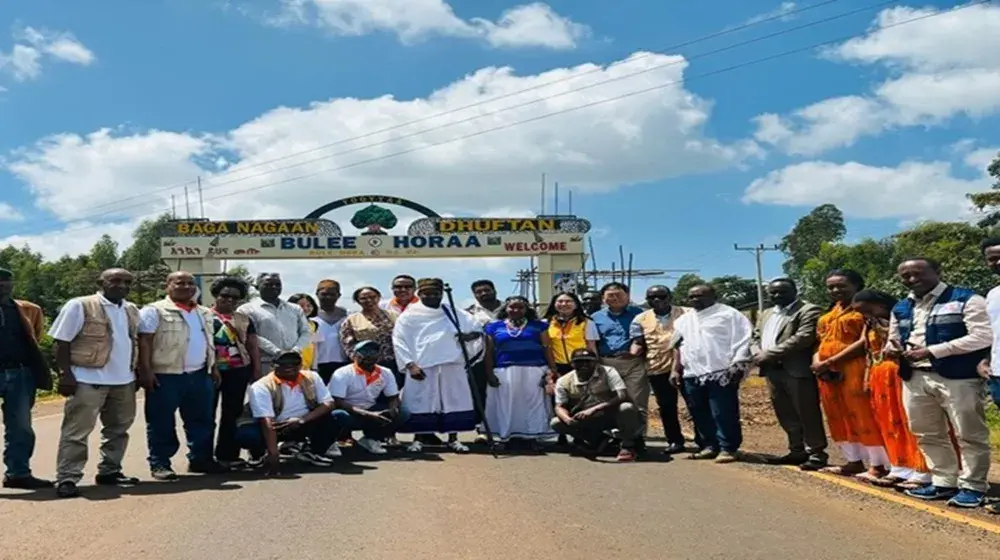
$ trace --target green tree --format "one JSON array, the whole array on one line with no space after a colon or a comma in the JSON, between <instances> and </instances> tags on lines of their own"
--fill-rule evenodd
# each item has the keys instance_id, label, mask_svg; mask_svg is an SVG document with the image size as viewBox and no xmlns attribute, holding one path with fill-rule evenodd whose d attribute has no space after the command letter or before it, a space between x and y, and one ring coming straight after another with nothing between
<instances>
[{"instance_id":1,"label":"green tree","mask_svg":"<svg viewBox=\"0 0 1000 560\"><path fill-rule=\"evenodd\" d=\"M360 230L365 230L362 235L369 234L385 234L385 230L393 228L397 223L397 218L389 209L373 204L372 204L355 213L351 220L351 224Z\"/></svg>"},{"instance_id":2,"label":"green tree","mask_svg":"<svg viewBox=\"0 0 1000 560\"><path fill-rule=\"evenodd\" d=\"M843 239L846 232L843 213L833 204L824 204L815 208L808 214L799 219L789 233L784 236L779 246L782 251L788 258L782 266L785 273L796 280L800 278L802 271L809 259L816 255L824 244L837 242Z\"/></svg>"},{"instance_id":3,"label":"green tree","mask_svg":"<svg viewBox=\"0 0 1000 560\"><path fill-rule=\"evenodd\" d=\"M161 256L161 231L163 226L172 220L170 214L164 214L154 219L149 219L142 221L133 234L133 243L123 252L120 260L123 266L135 275L135 281L130 299L140 305L162 298L166 277L171 271L163 262Z\"/></svg>"},{"instance_id":4,"label":"green tree","mask_svg":"<svg viewBox=\"0 0 1000 560\"><path fill-rule=\"evenodd\" d=\"M713 278L709 283L715 288L719 302L741 309L752 306L756 306L758 297L756 281L735 275L727 275Z\"/></svg>"},{"instance_id":5,"label":"green tree","mask_svg":"<svg viewBox=\"0 0 1000 560\"><path fill-rule=\"evenodd\" d=\"M685 305L687 301L687 296L688 292L693 286L706 283L705 280L696 274L692 273L685 273L679 277L673 289L673 297L676 304Z\"/></svg>"},{"instance_id":6,"label":"green tree","mask_svg":"<svg viewBox=\"0 0 1000 560\"><path fill-rule=\"evenodd\" d=\"M95 244L92 248L90 254L90 258L91 262L98 271L102 271L119 266L119 250L118 243L112 239L109 235L104 234Z\"/></svg>"},{"instance_id":7,"label":"green tree","mask_svg":"<svg viewBox=\"0 0 1000 560\"><path fill-rule=\"evenodd\" d=\"M821 305L829 303L825 282L827 274L834 269L848 269L857 271L864 277L869 287L901 296L902 287L895 279L896 247L893 238L880 240L865 239L855 244L829 243L823 245L815 255L807 261L800 274L799 287L803 299Z\"/></svg>"},{"instance_id":8,"label":"green tree","mask_svg":"<svg viewBox=\"0 0 1000 560\"><path fill-rule=\"evenodd\" d=\"M1000 152L987 168L987 173L994 181L990 191L979 193L971 193L967 195L975 208L986 214L984 218L978 224L983 227L991 227L1000 224Z\"/></svg>"},{"instance_id":9,"label":"green tree","mask_svg":"<svg viewBox=\"0 0 1000 560\"><path fill-rule=\"evenodd\" d=\"M943 280L950 283L965 286L984 294L996 284L996 278L985 265L979 247L980 241L996 233L988 229L974 226L964 222L926 222L894 235L896 254L895 264L916 256L928 257L941 263Z\"/></svg>"}]
</instances>

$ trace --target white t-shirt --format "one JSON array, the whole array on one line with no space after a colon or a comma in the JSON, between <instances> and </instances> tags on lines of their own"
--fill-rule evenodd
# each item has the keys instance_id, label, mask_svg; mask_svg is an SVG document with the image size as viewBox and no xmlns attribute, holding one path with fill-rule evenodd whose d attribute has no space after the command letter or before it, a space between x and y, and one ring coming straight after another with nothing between
<instances>
[{"instance_id":1,"label":"white t-shirt","mask_svg":"<svg viewBox=\"0 0 1000 560\"><path fill-rule=\"evenodd\" d=\"M184 361L184 371L179 373L187 373L197 371L206 367L206 359L208 351L206 336L204 332L203 319L200 309L196 307L189 311L180 310L188 327L189 335ZM160 315L156 307L144 307L140 312L139 334L154 334L159 326Z\"/></svg>"},{"instance_id":2,"label":"white t-shirt","mask_svg":"<svg viewBox=\"0 0 1000 560\"><path fill-rule=\"evenodd\" d=\"M276 418L270 392L266 385L266 377L252 384L248 392L248 397L251 413L255 419L266 418L272 418L277 422L282 422L294 418L302 418L310 412L300 384L291 389L285 382L279 385L283 399L283 407L281 412ZM309 377L315 386L317 403L322 404L331 404L332 400L329 391L317 373L311 371L303 370L301 375Z\"/></svg>"},{"instance_id":3,"label":"white t-shirt","mask_svg":"<svg viewBox=\"0 0 1000 560\"><path fill-rule=\"evenodd\" d=\"M315 348L315 360L316 364L336 363L341 363L349 361L342 347L339 336L339 331L344 319L340 319L332 325L317 317L311 319L317 326Z\"/></svg>"},{"instance_id":4,"label":"white t-shirt","mask_svg":"<svg viewBox=\"0 0 1000 560\"><path fill-rule=\"evenodd\" d=\"M367 385L365 375L360 375L354 371L354 363L336 370L332 375L329 386L329 391L332 397L342 399L352 406L367 410L373 407L378 397L383 394L387 397L397 396L399 392L395 377L389 369L381 366L376 366L380 374L379 379Z\"/></svg>"},{"instance_id":5,"label":"white t-shirt","mask_svg":"<svg viewBox=\"0 0 1000 560\"><path fill-rule=\"evenodd\" d=\"M991 351L991 373L993 377L1000 377L1000 285L989 291L986 299L987 303L987 311L992 329L993 333L993 343Z\"/></svg>"},{"instance_id":6,"label":"white t-shirt","mask_svg":"<svg viewBox=\"0 0 1000 560\"><path fill-rule=\"evenodd\" d=\"M126 385L135 381L135 375L131 364L133 348L128 329L128 319L126 307L134 305L128 302L117 305L105 299L102 294L100 298L102 306L110 322L112 334L112 346L108 362L102 368L89 368L71 365L71 370L77 382L95 385ZM73 341L83 328L85 317L83 306L79 298L74 298L65 304L49 330L49 335L57 341L69 343Z\"/></svg>"}]
</instances>

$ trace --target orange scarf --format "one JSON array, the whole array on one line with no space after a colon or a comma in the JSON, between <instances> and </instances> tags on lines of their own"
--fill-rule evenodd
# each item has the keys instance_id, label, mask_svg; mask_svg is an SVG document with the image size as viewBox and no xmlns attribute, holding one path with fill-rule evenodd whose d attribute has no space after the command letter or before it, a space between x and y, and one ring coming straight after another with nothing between
<instances>
[{"instance_id":1,"label":"orange scarf","mask_svg":"<svg viewBox=\"0 0 1000 560\"><path fill-rule=\"evenodd\" d=\"M413 296L411 300L405 304L401 304L394 296L390 301L390 306L404 310L408 306L419 301L419 297Z\"/></svg>"},{"instance_id":2,"label":"orange scarf","mask_svg":"<svg viewBox=\"0 0 1000 560\"><path fill-rule=\"evenodd\" d=\"M197 305L196 303L192 302L183 303L179 302L173 302L175 306L182 310L186 312L191 312Z\"/></svg>"},{"instance_id":3,"label":"orange scarf","mask_svg":"<svg viewBox=\"0 0 1000 560\"><path fill-rule=\"evenodd\" d=\"M372 371L366 371L362 368L356 363L354 363L353 366L356 374L361 375L365 377L366 387L374 383L380 379L381 373L377 364Z\"/></svg>"},{"instance_id":4,"label":"orange scarf","mask_svg":"<svg viewBox=\"0 0 1000 560\"><path fill-rule=\"evenodd\" d=\"M295 380L289 380L283 379L279 377L275 374L273 374L278 384L283 384L287 385L291 389L295 389L300 383L304 377L300 371L298 375Z\"/></svg>"}]
</instances>

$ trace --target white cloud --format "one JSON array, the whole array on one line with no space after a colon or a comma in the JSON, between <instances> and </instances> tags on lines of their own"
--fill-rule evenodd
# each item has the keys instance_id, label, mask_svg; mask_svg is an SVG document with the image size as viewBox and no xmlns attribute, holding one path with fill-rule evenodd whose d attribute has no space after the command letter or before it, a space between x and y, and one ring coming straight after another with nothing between
<instances>
[{"instance_id":1,"label":"white cloud","mask_svg":"<svg viewBox=\"0 0 1000 560\"><path fill-rule=\"evenodd\" d=\"M954 116L963 115L976 119L997 114L1000 110L1000 58L994 56L1000 49L1000 5L981 4L923 19L916 19L939 13L931 8L896 7L882 11L877 17L870 32L828 50L824 55L838 61L881 66L890 72L890 77L874 87L870 93L826 99L785 116L769 113L757 117L755 138L795 155L815 155L831 149L850 146L863 136L874 135L899 127L941 125Z\"/></svg>"},{"instance_id":2,"label":"white cloud","mask_svg":"<svg viewBox=\"0 0 1000 560\"><path fill-rule=\"evenodd\" d=\"M0 50L0 72L7 72L17 81L25 81L37 79L41 74L43 60L50 59L86 66L92 64L96 59L95 54L68 32L55 32L26 27L18 30L13 34L14 44L9 53Z\"/></svg>"},{"instance_id":3,"label":"white cloud","mask_svg":"<svg viewBox=\"0 0 1000 560\"><path fill-rule=\"evenodd\" d=\"M446 0L280 0L280 8L277 14L265 16L265 22L275 26L315 25L340 36L359 36L379 32L394 33L403 43L411 43L434 36L446 36L481 40L495 47L541 47L553 49L573 49L578 41L589 34L589 28L558 14L548 5L540 2L517 6L507 10L495 21L477 17L465 20L456 15Z\"/></svg>"},{"instance_id":4,"label":"white cloud","mask_svg":"<svg viewBox=\"0 0 1000 560\"><path fill-rule=\"evenodd\" d=\"M0 239L0 245L27 243L47 256L86 251L106 230L125 243L138 217L169 210L171 193L176 199L180 216L185 214L182 187L162 188L202 176L207 215L214 219L302 217L327 201L355 194L373 193L403 196L441 212L464 215L525 215L537 205L540 173L572 187L577 194L603 192L646 181L729 168L760 153L753 143L724 144L704 134L712 104L681 87L669 87L541 120L523 122L555 112L682 79L686 65L682 57L638 53L622 63L604 67L588 64L518 77L511 68L484 68L422 98L402 101L387 96L371 99L329 99L303 107L278 107L231 130L198 132L100 130L82 135L67 133L49 137L11 153L0 163L34 194L36 206L54 216L49 227L33 218L31 234ZM393 273L412 270L414 275L440 273L465 286L479 274L495 279L502 293L510 293L512 269L527 264L517 261L319 261L250 263L255 271L275 269L291 277L289 289L304 290L321 275L344 277L345 289L367 280L384 287ZM356 207L328 216L350 232L349 220ZM649 71L588 89L578 88L641 71ZM197 196L192 184L190 197L193 214L198 214ZM66 227L65 221L87 219L83 227ZM322 146L364 135L370 136L328 148ZM401 231L411 216L399 211ZM495 103L488 100L506 94L511 96ZM219 158L229 163L220 170Z\"/></svg>"},{"instance_id":5,"label":"white cloud","mask_svg":"<svg viewBox=\"0 0 1000 560\"><path fill-rule=\"evenodd\" d=\"M970 167L978 170L985 174L988 167L995 159L1000 158L1000 146L996 147L981 148L970 151L964 155L963 162Z\"/></svg>"},{"instance_id":6,"label":"white cloud","mask_svg":"<svg viewBox=\"0 0 1000 560\"><path fill-rule=\"evenodd\" d=\"M471 212L537 198L538 178L543 171L582 192L608 191L622 185L727 168L760 153L753 143L724 144L703 135L711 104L682 88L672 87L531 122L539 117L659 84L681 81L686 64L682 57L637 53L625 62L604 68L588 64L527 76L516 76L511 68L484 68L421 99L399 101L389 96L372 99L330 99L302 108L278 107L233 129L216 134L161 131L127 134L104 129L86 135L60 134L13 152L3 164L36 195L36 204L64 221L100 214L128 217L170 208L170 194L181 200L183 189L162 190L162 186L203 177L207 211L212 218L302 216L326 201L346 195L369 192L405 196L442 211ZM232 163L222 173L217 169L219 151ZM587 89L579 88L619 77L623 79ZM496 103L488 100L507 93L510 97ZM348 140L328 149L323 145Z\"/></svg>"},{"instance_id":7,"label":"white cloud","mask_svg":"<svg viewBox=\"0 0 1000 560\"><path fill-rule=\"evenodd\" d=\"M759 14L747 19L743 25L750 25L759 23L776 18L780 21L788 21L794 18L792 12L796 11L798 7L796 2L784 1L776 8L770 11Z\"/></svg>"},{"instance_id":8,"label":"white cloud","mask_svg":"<svg viewBox=\"0 0 1000 560\"><path fill-rule=\"evenodd\" d=\"M22 213L11 205L4 202L0 202L0 222L11 222L22 221L25 219Z\"/></svg>"},{"instance_id":9,"label":"white cloud","mask_svg":"<svg viewBox=\"0 0 1000 560\"><path fill-rule=\"evenodd\" d=\"M966 179L955 177L950 163L906 161L896 167L880 167L851 162L841 164L822 161L812 161L795 164L773 171L751 183L744 193L744 202L792 206L813 206L826 203L835 204L851 217L876 219L885 218L953 220L972 218L972 211L965 194L990 188L986 178Z\"/></svg>"}]
</instances>

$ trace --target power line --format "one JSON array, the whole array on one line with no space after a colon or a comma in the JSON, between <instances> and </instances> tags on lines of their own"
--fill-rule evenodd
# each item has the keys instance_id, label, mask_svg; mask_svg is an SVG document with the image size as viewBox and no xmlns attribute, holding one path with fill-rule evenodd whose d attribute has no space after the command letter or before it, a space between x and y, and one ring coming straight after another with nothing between
<instances>
[{"instance_id":1,"label":"power line","mask_svg":"<svg viewBox=\"0 0 1000 560\"><path fill-rule=\"evenodd\" d=\"M632 63L652 56L656 53L646 53L627 60L616 61L605 67L599 66L590 70L510 92L444 111L356 136L339 140L310 149L259 162L234 170L227 171L217 174L216 178L240 173L255 168L324 150L328 148L353 142L439 118L504 99L545 88L592 74L604 71L613 67ZM742 31L760 25L783 19L841 1L842 0L826 0L759 20L752 21L680 43L657 49L662 52L671 51ZM188 185L192 182L188 181L154 189L148 192L95 206L91 210L121 203L125 201L138 199ZM449 123L448 127L458 123ZM476 116L480 118L488 114ZM78 220L89 219L84 217ZM429 129L422 132L434 130Z\"/></svg>"},{"instance_id":2,"label":"power line","mask_svg":"<svg viewBox=\"0 0 1000 560\"><path fill-rule=\"evenodd\" d=\"M761 313L764 308L764 296L762 262L762 253L769 251L780 251L779 245L765 246L763 243L756 246L746 247L742 247L735 243L733 248L737 251L753 252L755 256L756 270L757 297L758 301L758 309Z\"/></svg>"},{"instance_id":3,"label":"power line","mask_svg":"<svg viewBox=\"0 0 1000 560\"><path fill-rule=\"evenodd\" d=\"M808 51L821 47L842 42L866 35L862 33L845 36L789 50L693 76L686 79L675 80L596 101L540 115L444 140L366 159L335 167L324 169L246 189L222 193L204 200L209 201L237 194L243 194L289 183L325 173L339 171L393 158L435 147L538 121L549 118L659 90L672 86L689 82L693 79L700 79L722 74ZM882 30L897 27L918 21L925 20L989 2L991 0L981 0L944 11L911 18L882 26ZM141 214L136 217L151 216L165 213L167 209ZM105 224L94 224L89 226L73 229L77 231L101 227Z\"/></svg>"}]
</instances>

